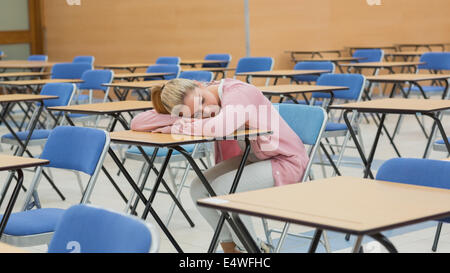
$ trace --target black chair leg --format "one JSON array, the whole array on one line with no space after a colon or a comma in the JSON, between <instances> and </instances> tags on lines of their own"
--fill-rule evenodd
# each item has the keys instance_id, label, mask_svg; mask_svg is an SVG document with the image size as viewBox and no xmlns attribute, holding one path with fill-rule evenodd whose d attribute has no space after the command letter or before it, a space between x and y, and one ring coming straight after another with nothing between
<instances>
[{"instance_id":1,"label":"black chair leg","mask_svg":"<svg viewBox=\"0 0 450 273\"><path fill-rule=\"evenodd\" d=\"M437 248L439 240L442 227L443 223L441 222L439 222L435 235L434 242L432 247L432 251L435 252L437 251Z\"/></svg>"}]
</instances>

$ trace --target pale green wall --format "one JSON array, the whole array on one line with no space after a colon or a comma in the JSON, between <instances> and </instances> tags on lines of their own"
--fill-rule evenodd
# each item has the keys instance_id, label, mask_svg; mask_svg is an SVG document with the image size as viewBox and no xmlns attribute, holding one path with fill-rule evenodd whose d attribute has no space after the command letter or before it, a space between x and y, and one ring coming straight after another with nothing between
<instances>
[{"instance_id":1,"label":"pale green wall","mask_svg":"<svg viewBox=\"0 0 450 273\"><path fill-rule=\"evenodd\" d=\"M28 0L0 0L0 31L6 31L27 30L29 29L28 8ZM29 55L30 49L29 44L21 44L1 45L0 43L0 51L4 51L7 56L5 59L27 59Z\"/></svg>"}]
</instances>

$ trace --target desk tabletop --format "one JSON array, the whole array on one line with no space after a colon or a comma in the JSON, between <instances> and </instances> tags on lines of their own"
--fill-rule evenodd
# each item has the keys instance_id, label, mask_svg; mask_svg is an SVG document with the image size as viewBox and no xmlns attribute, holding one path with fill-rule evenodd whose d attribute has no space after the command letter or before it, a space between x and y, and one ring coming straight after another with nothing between
<instances>
[{"instance_id":1,"label":"desk tabletop","mask_svg":"<svg viewBox=\"0 0 450 273\"><path fill-rule=\"evenodd\" d=\"M131 89L147 89L151 88L155 86L162 85L166 84L169 81L165 80L151 80L153 81L149 81L129 82L122 82L107 84L102 84L105 86L118 88Z\"/></svg>"},{"instance_id":2,"label":"desk tabletop","mask_svg":"<svg viewBox=\"0 0 450 273\"><path fill-rule=\"evenodd\" d=\"M0 253L7 254L15 254L24 253L22 254L29 253L24 249L23 249L13 246L3 243L0 242Z\"/></svg>"},{"instance_id":3,"label":"desk tabletop","mask_svg":"<svg viewBox=\"0 0 450 273\"><path fill-rule=\"evenodd\" d=\"M286 50L285 53L303 54L323 53L339 53L343 50L324 49L321 49L317 50Z\"/></svg>"},{"instance_id":4,"label":"desk tabletop","mask_svg":"<svg viewBox=\"0 0 450 273\"><path fill-rule=\"evenodd\" d=\"M56 63L52 62L35 61L17 60L6 60L4 61L0 61L0 68L12 68L10 69L17 68L22 68L26 69L37 68L42 68L51 67Z\"/></svg>"},{"instance_id":5,"label":"desk tabletop","mask_svg":"<svg viewBox=\"0 0 450 273\"><path fill-rule=\"evenodd\" d=\"M351 63L339 64L340 66L347 67L351 67L370 68L377 68L400 67L415 66L420 65L425 63L421 62L368 62L366 63Z\"/></svg>"},{"instance_id":6,"label":"desk tabletop","mask_svg":"<svg viewBox=\"0 0 450 273\"><path fill-rule=\"evenodd\" d=\"M209 67L203 68L205 67L199 67L195 68L189 67L191 68L182 68L182 71L204 71L217 72L228 71L232 71L236 70L236 68L226 67Z\"/></svg>"},{"instance_id":7,"label":"desk tabletop","mask_svg":"<svg viewBox=\"0 0 450 273\"><path fill-rule=\"evenodd\" d=\"M153 63L130 63L126 64L117 64L99 65L94 66L98 68L109 69L123 69L142 68L146 68L149 66L155 64Z\"/></svg>"},{"instance_id":8,"label":"desk tabletop","mask_svg":"<svg viewBox=\"0 0 450 273\"><path fill-rule=\"evenodd\" d=\"M424 46L439 46L446 45L449 43L444 43L445 42L441 43L402 43L396 44L396 46L407 47Z\"/></svg>"},{"instance_id":9,"label":"desk tabletop","mask_svg":"<svg viewBox=\"0 0 450 273\"><path fill-rule=\"evenodd\" d=\"M49 72L8 72L6 73L0 73L0 78L4 78L15 77L17 78L22 77L42 77L49 76L52 74Z\"/></svg>"},{"instance_id":10,"label":"desk tabletop","mask_svg":"<svg viewBox=\"0 0 450 273\"><path fill-rule=\"evenodd\" d=\"M5 103L20 102L24 101L25 102L41 101L51 99L56 99L59 97L55 96L40 95L28 94L10 94L6 95L0 95L0 103Z\"/></svg>"},{"instance_id":11,"label":"desk tabletop","mask_svg":"<svg viewBox=\"0 0 450 273\"><path fill-rule=\"evenodd\" d=\"M450 78L450 74L406 74L400 73L402 74L390 74L384 75L368 76L365 78L369 81L378 82L415 82L433 80L441 80L448 79Z\"/></svg>"},{"instance_id":12,"label":"desk tabletop","mask_svg":"<svg viewBox=\"0 0 450 273\"><path fill-rule=\"evenodd\" d=\"M427 52L425 51L403 51L399 52L391 52L385 53L385 55L390 56L420 56Z\"/></svg>"},{"instance_id":13,"label":"desk tabletop","mask_svg":"<svg viewBox=\"0 0 450 273\"><path fill-rule=\"evenodd\" d=\"M165 76L172 75L175 73L117 73L119 74L114 74L114 79L130 79L134 78L151 77L160 77Z\"/></svg>"},{"instance_id":14,"label":"desk tabletop","mask_svg":"<svg viewBox=\"0 0 450 273\"><path fill-rule=\"evenodd\" d=\"M450 190L433 188L347 177L335 177L310 182L266 189L207 199L199 200L199 205L222 210L230 211L323 229L360 235L372 234L403 226L436 219L440 219L450 215Z\"/></svg>"},{"instance_id":15,"label":"desk tabletop","mask_svg":"<svg viewBox=\"0 0 450 273\"><path fill-rule=\"evenodd\" d=\"M82 83L83 81L79 79L36 79L32 80L27 80L7 81L0 81L0 85L19 86L41 85L44 85L50 83Z\"/></svg>"},{"instance_id":16,"label":"desk tabletop","mask_svg":"<svg viewBox=\"0 0 450 273\"><path fill-rule=\"evenodd\" d=\"M388 99L382 99L367 101L337 105L332 105L328 107L331 109L352 110L356 110L360 112L390 113L402 113L407 114L420 113L424 113L437 112L445 110L450 109L450 100L422 99L415 99L393 98Z\"/></svg>"},{"instance_id":17,"label":"desk tabletop","mask_svg":"<svg viewBox=\"0 0 450 273\"><path fill-rule=\"evenodd\" d=\"M270 77L276 77L289 76L310 75L315 75L324 73L328 73L331 71L327 70L274 70L270 71L263 71L253 72L239 73L236 75L241 76L251 76Z\"/></svg>"},{"instance_id":18,"label":"desk tabletop","mask_svg":"<svg viewBox=\"0 0 450 273\"><path fill-rule=\"evenodd\" d=\"M394 49L394 50L398 48L394 45L371 45L365 46L359 45L361 46L348 46L345 48L357 50L358 49Z\"/></svg>"},{"instance_id":19,"label":"desk tabletop","mask_svg":"<svg viewBox=\"0 0 450 273\"><path fill-rule=\"evenodd\" d=\"M348 56L350 57L332 57L314 58L300 59L297 61L301 62L305 61L310 62L322 62L326 61L331 62L345 62L354 61L358 61L366 59L367 58L361 57L354 57Z\"/></svg>"},{"instance_id":20,"label":"desk tabletop","mask_svg":"<svg viewBox=\"0 0 450 273\"><path fill-rule=\"evenodd\" d=\"M180 65L188 65L205 64L218 64L227 63L230 61L220 60L213 60L195 59L187 59L185 60L181 60Z\"/></svg>"},{"instance_id":21,"label":"desk tabletop","mask_svg":"<svg viewBox=\"0 0 450 273\"><path fill-rule=\"evenodd\" d=\"M153 103L148 101L119 101L115 102L111 102L90 104L84 104L67 106L57 107L49 107L48 109L52 111L61 111L74 113L85 114L109 114L134 111L149 110L153 109Z\"/></svg>"},{"instance_id":22,"label":"desk tabletop","mask_svg":"<svg viewBox=\"0 0 450 273\"><path fill-rule=\"evenodd\" d=\"M44 165L48 165L50 163L48 160L44 160L35 158L31 158L21 157L6 155L0 155L0 171L15 170L24 168L35 167Z\"/></svg>"},{"instance_id":23,"label":"desk tabletop","mask_svg":"<svg viewBox=\"0 0 450 273\"><path fill-rule=\"evenodd\" d=\"M293 94L300 93L305 93L324 92L339 91L348 90L348 87L338 86L332 86L310 85L301 85L294 84L290 85L282 85L260 86L256 87L264 93L264 94L271 95Z\"/></svg>"},{"instance_id":24,"label":"desk tabletop","mask_svg":"<svg viewBox=\"0 0 450 273\"><path fill-rule=\"evenodd\" d=\"M232 135L225 137L192 136L188 135L165 134L146 132L126 131L122 131L114 132L110 133L111 141L118 143L125 144L145 146L170 147L188 144L194 144L198 143L211 142L228 139L237 139L254 138L258 136L267 135L272 133L267 131L251 130L246 130L237 132Z\"/></svg>"}]
</instances>

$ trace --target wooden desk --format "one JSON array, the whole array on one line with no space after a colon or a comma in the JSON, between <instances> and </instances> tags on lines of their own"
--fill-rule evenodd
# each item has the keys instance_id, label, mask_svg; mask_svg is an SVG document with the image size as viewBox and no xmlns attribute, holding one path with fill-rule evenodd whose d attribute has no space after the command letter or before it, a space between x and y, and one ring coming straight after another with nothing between
<instances>
[{"instance_id":1,"label":"wooden desk","mask_svg":"<svg viewBox=\"0 0 450 273\"><path fill-rule=\"evenodd\" d=\"M118 64L100 65L96 65L96 67L102 69L121 70L127 70L131 73L133 73L139 68L146 68L154 64L152 63L131 63L127 64Z\"/></svg>"},{"instance_id":2,"label":"wooden desk","mask_svg":"<svg viewBox=\"0 0 450 273\"><path fill-rule=\"evenodd\" d=\"M291 60L295 63L296 63L300 60L296 60L295 55L311 55L311 58L315 58L313 57L317 56L321 58L325 57L322 55L324 54L337 54L338 57L341 57L341 50L289 50L284 52L287 53L291 55Z\"/></svg>"},{"instance_id":3,"label":"wooden desk","mask_svg":"<svg viewBox=\"0 0 450 273\"><path fill-rule=\"evenodd\" d=\"M169 150L160 170L156 170L157 174L157 179L155 183L149 199L146 198L131 176L125 168L113 150L109 148L109 153L112 158L136 193L141 201L146 205L142 218L145 220L150 212L158 224L179 253L183 251L178 244L152 207L153 202L159 187L162 182L164 182L163 177L171 157L173 150L175 150L185 157L199 178L201 182L208 191L211 197L217 195L195 161L187 151L181 146L188 144L196 144L227 139L245 139L246 147L240 164L233 182L230 193L234 193L239 182L240 176L245 166L250 150L250 138L254 138L258 136L270 134L272 132L253 130L239 131L229 137L216 137L177 135L153 133L128 131L118 132L111 132L110 137L112 142L120 144L136 145L143 156L150 166L153 166L153 161L159 149L155 149L151 160L141 146L151 146L157 148L167 147ZM226 213L221 218L210 246L209 252L213 252L216 246L218 237L225 221L229 222L233 229L237 228ZM168 187L169 194L173 194ZM181 204L178 208L182 209Z\"/></svg>"},{"instance_id":4,"label":"wooden desk","mask_svg":"<svg viewBox=\"0 0 450 273\"><path fill-rule=\"evenodd\" d=\"M7 88L9 92L13 92L15 89L20 88L27 88L31 90L33 94L38 94L41 87L46 84L51 83L82 83L83 81L79 79L35 79L33 80L28 80L6 81L2 81L0 82L0 86L5 86L5 88Z\"/></svg>"},{"instance_id":5,"label":"wooden desk","mask_svg":"<svg viewBox=\"0 0 450 273\"><path fill-rule=\"evenodd\" d=\"M132 90L149 91L152 87L166 84L169 81L165 80L154 80L150 81L128 82L121 82L108 84L104 84L104 86L111 87L112 87L115 94L118 98L118 99L122 101L126 100L130 90ZM143 97L141 93L137 92L140 96L141 100L148 100Z\"/></svg>"},{"instance_id":6,"label":"wooden desk","mask_svg":"<svg viewBox=\"0 0 450 273\"><path fill-rule=\"evenodd\" d=\"M29 253L26 250L3 243L0 242L0 253L7 254L14 254Z\"/></svg>"},{"instance_id":7,"label":"wooden desk","mask_svg":"<svg viewBox=\"0 0 450 273\"><path fill-rule=\"evenodd\" d=\"M27 77L34 78L41 78L46 77L51 75L51 73L47 72L10 72L8 73L0 73L0 77L1 81L10 81L12 77L13 78L15 82L21 78L29 78Z\"/></svg>"},{"instance_id":8,"label":"wooden desk","mask_svg":"<svg viewBox=\"0 0 450 273\"><path fill-rule=\"evenodd\" d=\"M23 173L22 169L27 168L40 166L47 165L50 163L48 160L44 160L32 158L26 158L14 156L4 155L0 155L0 171L13 171L17 172L18 176L17 183L14 189L0 223L0 238L4 231L15 204L21 188L23 183ZM10 181L8 181L4 190L5 195L8 190L10 185Z\"/></svg>"},{"instance_id":9,"label":"wooden desk","mask_svg":"<svg viewBox=\"0 0 450 273\"><path fill-rule=\"evenodd\" d=\"M332 100L334 97L333 91L341 91L348 90L348 87L338 86L332 86L310 85L300 85L294 84L290 85L283 85L261 86L256 87L264 93L262 94L269 96L282 96L281 104L284 96L288 98L295 103L299 103L298 102L294 95L302 94L304 98L306 103L309 104L309 101L305 95L307 93L316 93L327 92L331 94Z\"/></svg>"},{"instance_id":10,"label":"wooden desk","mask_svg":"<svg viewBox=\"0 0 450 273\"><path fill-rule=\"evenodd\" d=\"M429 117L433 119L434 123L429 137L424 156L425 158L432 141L437 126L445 142L448 151L450 154L450 144L447 137L439 117L441 111L450 109L450 100L414 99L391 99L384 99L338 105L333 105L328 108L333 109L337 109L344 110L344 119L357 148L365 167L364 177L374 177L370 169L374 158L378 142L383 129L384 130L396 152L399 157L401 156L394 143L393 139L384 126L384 122L387 114L407 114L412 115L421 114ZM354 111L361 113L374 113L382 115L371 151L368 157L366 158L350 122L348 115Z\"/></svg>"},{"instance_id":11,"label":"wooden desk","mask_svg":"<svg viewBox=\"0 0 450 273\"><path fill-rule=\"evenodd\" d=\"M415 58L420 57L427 52L421 51L402 51L398 52L394 52L386 53L385 54L386 59L389 59L386 57L391 57L391 61L395 61L396 56L397 57L400 57L404 59L402 60L406 62L410 61L414 61Z\"/></svg>"},{"instance_id":12,"label":"wooden desk","mask_svg":"<svg viewBox=\"0 0 450 273\"><path fill-rule=\"evenodd\" d=\"M105 115L107 114L109 115L118 113L127 112L140 111L153 109L153 103L146 101L119 101L117 102L111 102L91 104L72 105L68 106L56 107L49 107L48 110L53 111L58 111L74 113L83 114Z\"/></svg>"},{"instance_id":13,"label":"wooden desk","mask_svg":"<svg viewBox=\"0 0 450 273\"><path fill-rule=\"evenodd\" d=\"M159 78L162 80L164 80L164 76L167 76L174 75L174 73L121 73L119 74L114 74L114 80L122 80L133 81L137 79L142 78L152 77Z\"/></svg>"},{"instance_id":14,"label":"wooden desk","mask_svg":"<svg viewBox=\"0 0 450 273\"><path fill-rule=\"evenodd\" d=\"M448 80L450 78L450 74L392 74L388 75L384 75L368 76L366 79L372 83L374 82L385 83L394 83L393 88L390 94L392 98L395 92L398 87L402 87L400 89L406 99L409 95L404 92L402 85L408 83L412 85L416 85L421 92L422 96L426 99L428 98L421 85L420 86L420 82L427 81L438 81L443 83L445 87L444 88L445 92L443 92L442 99L444 99L447 97L448 89L449 85Z\"/></svg>"},{"instance_id":15,"label":"wooden desk","mask_svg":"<svg viewBox=\"0 0 450 273\"><path fill-rule=\"evenodd\" d=\"M53 62L30 61L21 60L9 60L5 61L0 61L0 70L13 69L39 69L52 67L55 63Z\"/></svg>"},{"instance_id":16,"label":"wooden desk","mask_svg":"<svg viewBox=\"0 0 450 273\"><path fill-rule=\"evenodd\" d=\"M250 77L274 78L275 78L274 84L275 86L279 78L293 78L294 76L309 75L318 75L331 72L332 71L324 70L273 70L271 71L259 71L255 72L237 73L236 76L245 76L247 77L247 81L248 83Z\"/></svg>"},{"instance_id":17,"label":"wooden desk","mask_svg":"<svg viewBox=\"0 0 450 273\"><path fill-rule=\"evenodd\" d=\"M181 60L180 65L187 65L193 67L197 66L195 65L200 65L211 64L218 65L227 63L230 61L220 60L210 60L198 59L194 59L190 60L186 59L187 60Z\"/></svg>"},{"instance_id":18,"label":"wooden desk","mask_svg":"<svg viewBox=\"0 0 450 273\"><path fill-rule=\"evenodd\" d=\"M297 61L300 62L321 62L325 61L334 63L337 68L339 69L341 73L345 73L344 72L342 68L339 64L345 62L358 62L367 58L357 57L324 57L326 58L322 58L318 59L317 58L307 59L301 59Z\"/></svg>"},{"instance_id":19,"label":"wooden desk","mask_svg":"<svg viewBox=\"0 0 450 273\"><path fill-rule=\"evenodd\" d=\"M349 50L351 56L352 54L353 56L354 51L358 50L373 49L377 49L390 50L397 51L397 47L394 45L372 45L370 46L349 46L345 47Z\"/></svg>"},{"instance_id":20,"label":"wooden desk","mask_svg":"<svg viewBox=\"0 0 450 273\"><path fill-rule=\"evenodd\" d=\"M432 47L440 47L442 51L445 51L445 46L446 48L447 43L401 43L403 44L399 44L395 45L399 48L400 52L401 50L402 52L403 48L415 48L416 52L417 51L422 47L426 48L430 51L432 51Z\"/></svg>"},{"instance_id":21,"label":"wooden desk","mask_svg":"<svg viewBox=\"0 0 450 273\"><path fill-rule=\"evenodd\" d=\"M358 74L363 69L374 69L378 72L379 69L385 69L389 70L389 72L393 74L395 73L393 69L396 68L405 68L410 67L417 68L418 65L425 64L421 62L369 62L367 63L352 63L340 64L340 66L345 67L349 68L347 69L353 68L357 69Z\"/></svg>"},{"instance_id":22,"label":"wooden desk","mask_svg":"<svg viewBox=\"0 0 450 273\"><path fill-rule=\"evenodd\" d=\"M359 243L355 246L354 250L359 251L362 236L371 236L394 253L396 248L380 233L388 230L431 220L437 220L450 216L450 190L425 187L396 183L368 180L350 177L334 177L305 183L241 193L199 200L198 205L220 210L233 212L235 218L239 214L243 214L312 227L318 229L310 249L311 253L315 251L323 229L357 235Z\"/></svg>"}]
</instances>

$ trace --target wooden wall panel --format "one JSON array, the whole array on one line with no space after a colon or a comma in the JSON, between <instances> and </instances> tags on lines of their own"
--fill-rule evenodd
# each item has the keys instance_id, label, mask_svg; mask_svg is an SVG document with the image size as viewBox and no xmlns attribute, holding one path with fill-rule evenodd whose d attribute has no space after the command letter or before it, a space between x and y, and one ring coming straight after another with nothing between
<instances>
[{"instance_id":1,"label":"wooden wall panel","mask_svg":"<svg viewBox=\"0 0 450 273\"><path fill-rule=\"evenodd\" d=\"M46 45L51 61L70 60L74 55L88 54L95 55L98 63L110 63L154 61L158 56L176 55L186 58L202 58L206 53L221 52L230 52L233 56L233 65L241 57L245 55L244 0L126 0L81 0L81 6L69 6L63 0L45 0ZM276 60L276 68L289 68L293 65L284 51L289 49L334 48L340 49L348 45L392 44L402 42L450 42L450 18L447 14L450 9L450 0L382 0L382 6L369 6L365 0L347 0L343 1L331 0L250 0L251 50L253 56L273 56Z\"/></svg>"}]
</instances>

